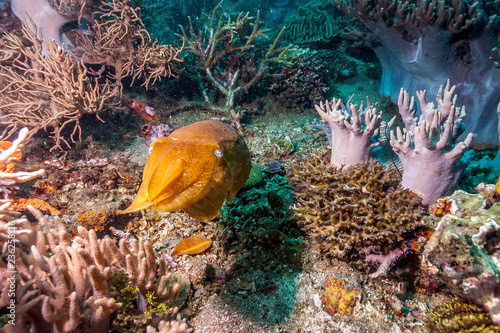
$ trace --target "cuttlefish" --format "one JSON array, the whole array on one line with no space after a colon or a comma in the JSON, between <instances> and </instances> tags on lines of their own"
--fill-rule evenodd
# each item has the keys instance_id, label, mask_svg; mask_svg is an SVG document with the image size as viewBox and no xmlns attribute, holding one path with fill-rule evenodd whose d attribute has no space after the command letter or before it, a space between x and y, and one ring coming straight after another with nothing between
<instances>
[{"instance_id":1,"label":"cuttlefish","mask_svg":"<svg viewBox=\"0 0 500 333\"><path fill-rule=\"evenodd\" d=\"M231 201L247 180L251 167L250 153L244 140L233 128L221 122L213 120L207 120L194 123L174 131L167 137L162 137L150 144L151 152L143 172L143 180L138 192L131 205L119 213L130 213L151 207L161 212L169 212L182 209L192 217L201 220L208 220L214 218L220 210L225 200Z\"/></svg>"}]
</instances>

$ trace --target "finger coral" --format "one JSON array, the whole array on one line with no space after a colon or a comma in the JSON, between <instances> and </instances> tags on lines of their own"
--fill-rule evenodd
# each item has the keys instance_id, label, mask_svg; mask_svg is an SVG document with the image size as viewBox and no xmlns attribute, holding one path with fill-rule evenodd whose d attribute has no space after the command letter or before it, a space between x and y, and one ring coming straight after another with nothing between
<instances>
[{"instance_id":1,"label":"finger coral","mask_svg":"<svg viewBox=\"0 0 500 333\"><path fill-rule=\"evenodd\" d=\"M325 161L322 156L316 153L292 166L290 174L291 182L295 188L296 206L295 218L305 231L310 235L322 254L334 257L357 257L368 247L379 247L381 252L385 254L400 246L413 237L417 231L423 228L421 217L424 211L419 196L398 186L399 176L395 169L389 169L377 163L356 165L340 170Z\"/></svg>"},{"instance_id":2,"label":"finger coral","mask_svg":"<svg viewBox=\"0 0 500 333\"><path fill-rule=\"evenodd\" d=\"M315 106L316 110L322 118L322 122L326 123L331 130L331 163L338 168L346 166L354 165L358 163L367 163L373 161L371 154L372 149L380 144L378 143L371 143L370 139L381 124L381 117L382 113L378 113L374 107L367 98L367 106L366 109L362 102L358 110L355 105L350 103L351 99L344 105L341 100L334 98L330 104L328 101Z\"/></svg>"},{"instance_id":3,"label":"finger coral","mask_svg":"<svg viewBox=\"0 0 500 333\"><path fill-rule=\"evenodd\" d=\"M130 241L128 246L124 239L118 245L108 237L99 240L94 231L79 227L78 236L71 240L66 227L59 218L49 219L31 207L27 207L39 221L35 232L26 219L19 219L16 237L19 241L15 250L15 267L6 266L3 259L0 263L0 306L6 306L10 301L9 291L12 286L6 279L14 271L16 278L17 304L24 304L18 307L15 319L16 332L29 332L25 323L30 323L32 329L42 332L108 332L111 314L123 306L112 292L112 274L126 274L130 286L135 290L138 297L138 307L140 311L147 311L146 295L153 297L157 303L167 303L175 298L180 285L167 282L170 277L163 258L157 264L155 253L150 243L142 239ZM0 219L0 246L2 259L7 258L7 242L8 234L4 235L6 222Z\"/></svg>"}]
</instances>

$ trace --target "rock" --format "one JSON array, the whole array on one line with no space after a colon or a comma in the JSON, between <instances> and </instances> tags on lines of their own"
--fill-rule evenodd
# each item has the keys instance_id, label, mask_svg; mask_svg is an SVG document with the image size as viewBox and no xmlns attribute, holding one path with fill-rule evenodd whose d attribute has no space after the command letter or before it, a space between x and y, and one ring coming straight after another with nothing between
<instances>
[{"instance_id":1,"label":"rock","mask_svg":"<svg viewBox=\"0 0 500 333\"><path fill-rule=\"evenodd\" d=\"M473 195L457 190L450 198L457 203L458 211L453 214L447 214L439 222L437 228L427 243L423 253L422 268L425 274L432 274L446 284L453 294L483 306L489 311L494 322L500 325L500 297L495 295L495 289L500 288L500 202L494 204L489 209L484 209L484 199L480 194Z\"/></svg>"}]
</instances>

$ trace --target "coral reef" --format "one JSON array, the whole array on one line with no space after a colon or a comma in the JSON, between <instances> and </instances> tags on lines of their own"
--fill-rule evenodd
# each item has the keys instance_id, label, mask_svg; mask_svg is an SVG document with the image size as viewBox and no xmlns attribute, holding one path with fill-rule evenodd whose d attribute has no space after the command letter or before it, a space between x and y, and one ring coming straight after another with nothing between
<instances>
[{"instance_id":1,"label":"coral reef","mask_svg":"<svg viewBox=\"0 0 500 333\"><path fill-rule=\"evenodd\" d=\"M401 246L415 236L425 226L421 220L424 211L419 197L410 191L399 186L399 176L396 170L387 168L377 163L355 165L340 170L325 161L323 156L317 152L293 165L289 171L290 183L294 186L295 206L295 218L299 224L311 237L322 255L345 258L355 258L362 255L362 250L376 246L383 255Z\"/></svg>"},{"instance_id":2,"label":"coral reef","mask_svg":"<svg viewBox=\"0 0 500 333\"><path fill-rule=\"evenodd\" d=\"M180 0L26 0L23 5L42 5L55 21L41 23L36 12L21 25L6 8L0 15L0 118L7 135L26 124L17 141L0 143L0 247L0 331L107 332L191 332L189 326L201 332L401 332L424 333L429 330L498 330L491 321L499 321L500 258L499 183L477 186L477 200L441 198L427 210L420 195L400 179L411 176L415 183L446 195L460 174L459 161L470 142L470 135L459 139L466 116L459 104L459 87L444 86L433 105L419 92L417 106L409 98L414 86L405 84L398 106L376 94L380 77L371 47L376 48L395 35L377 36L361 30L366 21L400 19L406 23L380 27L379 32L426 22L431 24L397 32L419 44L431 64L434 54L426 37L449 24L467 27L453 34L455 52L448 59L467 62L464 72L485 58L475 55L476 45L467 41L482 39L484 20L474 10L487 11L493 36L498 34L498 20L488 4L375 0L337 0L345 12L347 4L378 16L356 22L340 16L332 0L306 2L295 0L250 1ZM477 308L461 304L437 307L451 292L476 303ZM312 124L330 134L331 152L321 147L327 140L309 124L319 113L325 122ZM373 162L375 156L396 165L395 147L406 167L398 170ZM153 41L156 35L171 39L175 33L184 40L170 46ZM479 180L494 183L492 164L479 163L480 172L491 177ZM206 123L217 124L209 143L204 136ZM238 148L233 149L221 132L235 134ZM477 21L467 23L443 10L457 7L455 14ZM158 212L174 201L182 211ZM147 31L140 12L147 7L147 24L157 31ZM60 44L42 40L41 27ZM496 153L484 151L474 157L493 159ZM108 99L98 93L105 87L115 94ZM301 47L288 47L289 39L300 39ZM500 63L497 49L487 63ZM117 214L134 200L130 214ZM441 67L434 67L435 79L441 79ZM288 30L275 28L287 18ZM19 149L28 138L32 139L21 155ZM389 122L399 107L401 117ZM446 18L446 24L426 16ZM480 174L467 184L475 187ZM392 124L400 126L390 138ZM35 206L53 215L43 216ZM182 182L170 185L167 177ZM474 80L488 79L490 72ZM481 305L491 314L480 312Z\"/></svg>"},{"instance_id":3,"label":"coral reef","mask_svg":"<svg viewBox=\"0 0 500 333\"><path fill-rule=\"evenodd\" d=\"M453 195L446 199L454 202L454 208L439 221L435 231L425 246L422 256L422 271L434 276L446 284L453 294L483 306L489 311L495 323L500 323L500 300L495 292L500 285L500 252L498 248L500 233L500 203L498 202L490 206L481 194L468 194L462 191L456 191Z\"/></svg>"},{"instance_id":4,"label":"coral reef","mask_svg":"<svg viewBox=\"0 0 500 333\"><path fill-rule=\"evenodd\" d=\"M107 74L120 88L122 79L131 77L131 86L137 79L143 79L142 85L147 88L163 78L173 76L177 70L177 66L183 61L180 56L183 46L177 48L171 45L160 45L153 41L144 26L139 16L140 10L133 7L130 0L98 1L95 5L97 9L93 11L92 16L89 20L91 24L90 35L79 31L75 31L75 36L71 51L84 63L93 65L100 69L92 71L99 77L106 75L106 66L114 67L114 74Z\"/></svg>"},{"instance_id":5,"label":"coral reef","mask_svg":"<svg viewBox=\"0 0 500 333\"><path fill-rule=\"evenodd\" d=\"M56 209L49 204L45 202L42 200L35 198L23 199L25 198L20 198L15 200L9 208L10 209L14 211L22 211L27 210L27 206L32 206L42 211L47 212L50 214L55 215L59 215L60 211Z\"/></svg>"},{"instance_id":6,"label":"coral reef","mask_svg":"<svg viewBox=\"0 0 500 333\"><path fill-rule=\"evenodd\" d=\"M62 1L52 8L48 1L32 1L63 19L43 23L44 27L53 24L53 29L47 29L49 35L46 39L40 35L39 21L34 21L28 16L23 16L22 34L7 32L3 35L0 44L0 77L4 78L0 86L0 110L3 115L0 120L0 125L4 125L3 136L9 136L22 127L29 127L31 136L40 130L49 131L55 143L53 148L71 147L70 143L81 142L81 134L80 118L87 114L95 114L102 121L98 114L105 109L117 106L122 90L122 78L131 77L133 82L141 77L146 88L162 78L172 76L174 71L172 67L183 60L178 57L181 50L169 45L158 45L151 41L138 16L137 10L130 6L130 1L122 0L109 2L96 0L95 9L90 17L89 7L94 2L76 1L72 2ZM92 25L90 35L73 28L71 52L62 47L60 33L62 24L82 18L82 14ZM28 12L38 16L38 6L28 7ZM64 129L73 126L68 139Z\"/></svg>"},{"instance_id":7,"label":"coral reef","mask_svg":"<svg viewBox=\"0 0 500 333\"><path fill-rule=\"evenodd\" d=\"M81 63L60 47L52 40L45 40L37 37L37 27L30 29L27 23L23 21L22 36L18 36L13 33L6 33L2 38L4 42L0 46L0 77L4 79L0 85L0 110L3 115L0 124L4 127L2 136L8 137L22 127L28 127L30 137L40 130L49 131L55 142L54 148L60 148L71 145L62 134L64 128L73 124L73 129L70 135L71 142L81 141L81 128L78 120L85 114L96 114L103 109L105 105L112 105L114 100L119 94L118 88L108 84L100 84L95 80L89 79L88 69ZM46 56L41 54L42 45L46 46L48 52Z\"/></svg>"},{"instance_id":8,"label":"coral reef","mask_svg":"<svg viewBox=\"0 0 500 333\"><path fill-rule=\"evenodd\" d=\"M270 75L270 63L283 61L285 53L291 46L277 48L277 44L283 30L278 35L274 41L265 52L263 57L257 55L255 51L258 39L267 38L266 34L269 30L260 28L260 15L258 11L256 17L251 17L248 12L230 16L227 20L222 19L227 13L218 14L222 1L213 10L211 14L203 13L203 28L197 33L191 20L189 18L190 27L188 36L182 27L182 36L186 43L186 48L193 60L185 66L192 71L189 75L197 81L206 103L210 109L228 114L232 112L232 118L236 117L234 108L235 100L241 93L246 92L253 86L264 78ZM217 87L217 91L225 97L224 105L220 106L210 98L208 92L213 86Z\"/></svg>"},{"instance_id":9,"label":"coral reef","mask_svg":"<svg viewBox=\"0 0 500 333\"><path fill-rule=\"evenodd\" d=\"M327 82L329 69L325 61L318 56L318 52L308 49L295 48L288 49L287 54L291 56L288 59L289 64L282 71L283 75L273 76L273 82L270 88L272 96L276 96L280 104L287 108L287 112L298 111L302 111L304 107L309 107L323 99L327 88Z\"/></svg>"},{"instance_id":10,"label":"coral reef","mask_svg":"<svg viewBox=\"0 0 500 333\"><path fill-rule=\"evenodd\" d=\"M413 95L420 90L437 91L442 83L448 79L457 86L458 103L466 107L467 115L464 119L467 133L474 133L473 144L477 147L493 147L498 145L496 108L500 100L497 62L498 58L499 35L498 5L496 1L475 2L451 1L347 0L335 0L337 4L346 15L361 23L364 28L356 29L356 36L363 38L369 47L373 49L380 61L383 71L379 93L383 96L390 96L395 103L401 87Z\"/></svg>"},{"instance_id":11,"label":"coral reef","mask_svg":"<svg viewBox=\"0 0 500 333\"><path fill-rule=\"evenodd\" d=\"M153 294L160 303L174 300L179 286L167 283L170 275L166 272L166 263L162 258L157 265L155 253L148 241L133 239L129 244L130 250L123 240L119 247L109 237L98 239L94 231L88 231L81 227L77 230L79 235L71 242L65 225L57 218L49 219L32 208L28 208L38 219L36 232L25 219L18 231L24 237L18 237L19 243L16 248L16 289L22 291L18 295L18 300L27 304L16 312L16 330L24 331L26 322L40 330L50 330L56 332L69 332L77 330L83 332L107 332L110 320L109 316L123 305L116 301L111 292L110 278L112 273L116 274L122 270L126 272L130 285L137 289L138 300L138 308L143 311L147 310L146 295ZM1 268L2 281L0 298L3 306L9 302L7 276L7 268L4 264Z\"/></svg>"}]
</instances>

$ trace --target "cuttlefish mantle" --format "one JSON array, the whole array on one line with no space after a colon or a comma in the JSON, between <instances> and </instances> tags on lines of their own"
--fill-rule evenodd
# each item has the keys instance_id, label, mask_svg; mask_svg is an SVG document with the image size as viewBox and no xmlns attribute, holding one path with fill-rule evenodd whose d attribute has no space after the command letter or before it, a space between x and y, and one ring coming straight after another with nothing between
<instances>
[{"instance_id":1,"label":"cuttlefish mantle","mask_svg":"<svg viewBox=\"0 0 500 333\"><path fill-rule=\"evenodd\" d=\"M169 212L182 209L192 217L201 220L208 220L214 218L220 210L226 198L231 201L247 180L251 168L250 153L244 140L233 128L221 122L213 120L207 120L194 123L174 131L167 137L163 137L151 143L151 152L143 172L143 180L138 192L130 206L119 213L129 213L152 207L161 212Z\"/></svg>"}]
</instances>

